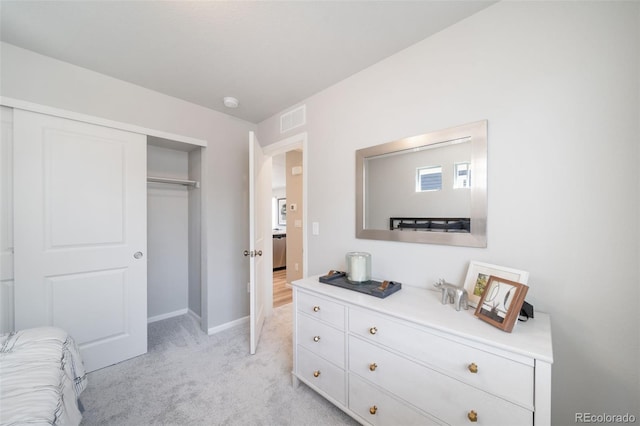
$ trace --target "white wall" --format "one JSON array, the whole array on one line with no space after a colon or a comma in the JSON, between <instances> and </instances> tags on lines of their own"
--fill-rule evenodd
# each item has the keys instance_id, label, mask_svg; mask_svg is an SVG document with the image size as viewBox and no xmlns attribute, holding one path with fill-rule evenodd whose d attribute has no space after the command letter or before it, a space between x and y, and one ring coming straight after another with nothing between
<instances>
[{"instance_id":1,"label":"white wall","mask_svg":"<svg viewBox=\"0 0 640 426\"><path fill-rule=\"evenodd\" d=\"M202 234L202 223L207 219L202 217L202 192L200 187L192 187L189 191L189 204L188 208L189 220L189 234L188 238L189 244L188 250L189 264L188 309L194 314L203 318L202 314L203 310L203 301L206 301L207 292L202 292L202 283L203 279L202 268L202 244L204 237ZM203 172L202 166L203 154L202 149L196 149L189 152L188 157L188 179L200 182L203 180L202 172Z\"/></svg>"},{"instance_id":2,"label":"white wall","mask_svg":"<svg viewBox=\"0 0 640 426\"><path fill-rule=\"evenodd\" d=\"M528 300L539 310L551 313L554 342L552 425L574 424L576 412L638 414L639 388L639 230L640 40L640 3L634 2L501 2L303 101L307 107L307 126L295 132L308 131L308 221L320 223L320 236L309 234L308 253L310 275L344 267L344 253L360 249L372 253L372 275L428 288L439 277L461 284L470 260L478 260L530 271ZM484 249L363 240L355 239L355 150L427 131L440 129L484 119L488 119L488 247ZM259 138L266 146L290 135L279 135L279 114L259 124Z\"/></svg>"},{"instance_id":3,"label":"white wall","mask_svg":"<svg viewBox=\"0 0 640 426\"><path fill-rule=\"evenodd\" d=\"M189 190L186 186L151 183L147 185L147 270L147 314L149 318L160 317L179 311L186 311L188 306L189 269ZM188 152L148 145L147 150L147 175L180 179L188 179L189 171Z\"/></svg>"},{"instance_id":4,"label":"white wall","mask_svg":"<svg viewBox=\"0 0 640 426\"><path fill-rule=\"evenodd\" d=\"M0 95L167 132L206 140L208 144L203 159L207 171L202 183L203 200L208 212L202 226L209 252L203 254L208 280L206 295L209 309L201 315L208 329L248 315L248 295L245 288L248 278L248 260L241 255L248 243L248 132L256 127L251 123L97 73L37 54L5 43L0 43Z\"/></svg>"}]
</instances>

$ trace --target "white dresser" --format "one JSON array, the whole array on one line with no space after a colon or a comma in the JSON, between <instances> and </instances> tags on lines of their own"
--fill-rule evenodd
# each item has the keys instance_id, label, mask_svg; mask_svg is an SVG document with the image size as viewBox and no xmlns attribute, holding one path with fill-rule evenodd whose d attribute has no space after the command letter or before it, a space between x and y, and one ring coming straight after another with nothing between
<instances>
[{"instance_id":1,"label":"white dresser","mask_svg":"<svg viewBox=\"0 0 640 426\"><path fill-rule=\"evenodd\" d=\"M549 316L536 312L534 319L516 325L512 333L506 333L476 318L471 310L456 311L452 305L441 305L439 292L405 286L397 293L382 299L321 283L316 276L294 282L294 384L301 380L364 425L428 425L432 424L509 426L550 424L552 346Z\"/></svg>"}]
</instances>

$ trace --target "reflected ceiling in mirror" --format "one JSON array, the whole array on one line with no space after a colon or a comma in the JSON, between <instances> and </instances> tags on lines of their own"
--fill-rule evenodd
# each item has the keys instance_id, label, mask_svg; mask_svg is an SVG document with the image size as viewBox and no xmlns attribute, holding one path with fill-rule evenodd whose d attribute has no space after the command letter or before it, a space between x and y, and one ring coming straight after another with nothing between
<instances>
[{"instance_id":1,"label":"reflected ceiling in mirror","mask_svg":"<svg viewBox=\"0 0 640 426\"><path fill-rule=\"evenodd\" d=\"M486 247L487 193L487 121L481 121L387 143L356 151L356 238L479 247Z\"/></svg>"}]
</instances>

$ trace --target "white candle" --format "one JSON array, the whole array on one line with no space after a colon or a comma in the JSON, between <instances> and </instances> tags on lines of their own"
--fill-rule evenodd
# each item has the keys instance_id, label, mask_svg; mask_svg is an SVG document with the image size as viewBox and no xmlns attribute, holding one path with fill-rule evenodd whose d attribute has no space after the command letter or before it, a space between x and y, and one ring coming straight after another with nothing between
<instances>
[{"instance_id":1,"label":"white candle","mask_svg":"<svg viewBox=\"0 0 640 426\"><path fill-rule=\"evenodd\" d=\"M370 280L370 254L361 252L351 252L346 254L347 268L347 279L354 282L364 282Z\"/></svg>"}]
</instances>

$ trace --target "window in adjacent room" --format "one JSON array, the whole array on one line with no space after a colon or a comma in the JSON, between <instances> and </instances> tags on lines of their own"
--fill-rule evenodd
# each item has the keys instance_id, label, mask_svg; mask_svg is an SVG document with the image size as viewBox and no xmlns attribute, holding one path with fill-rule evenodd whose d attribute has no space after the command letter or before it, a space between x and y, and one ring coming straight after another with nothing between
<instances>
[{"instance_id":1,"label":"window in adjacent room","mask_svg":"<svg viewBox=\"0 0 640 426\"><path fill-rule=\"evenodd\" d=\"M442 189L442 166L430 166L430 167L417 168L416 192L437 191Z\"/></svg>"}]
</instances>

